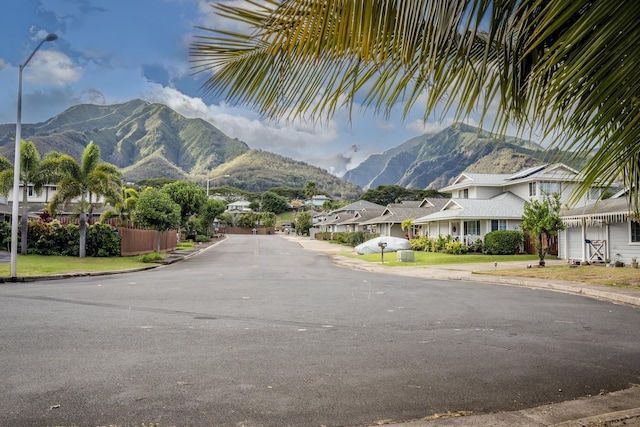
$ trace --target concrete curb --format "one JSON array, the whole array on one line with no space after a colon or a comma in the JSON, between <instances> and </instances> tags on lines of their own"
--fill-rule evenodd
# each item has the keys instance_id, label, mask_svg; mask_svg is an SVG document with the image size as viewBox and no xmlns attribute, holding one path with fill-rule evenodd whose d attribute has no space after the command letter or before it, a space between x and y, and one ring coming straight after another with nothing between
<instances>
[{"instance_id":1,"label":"concrete curb","mask_svg":"<svg viewBox=\"0 0 640 427\"><path fill-rule=\"evenodd\" d=\"M202 247L196 248L189 250L182 250L170 252L167 258L158 262L152 263L148 266L137 268L123 270L73 273L57 274L38 276L26 276L14 278L10 277L0 277L0 284L5 284L28 283L40 281L44 281L59 280L77 277L94 277L117 274L122 274L143 271L158 268L193 257L225 241L226 237L213 242L210 242Z\"/></svg>"}]
</instances>

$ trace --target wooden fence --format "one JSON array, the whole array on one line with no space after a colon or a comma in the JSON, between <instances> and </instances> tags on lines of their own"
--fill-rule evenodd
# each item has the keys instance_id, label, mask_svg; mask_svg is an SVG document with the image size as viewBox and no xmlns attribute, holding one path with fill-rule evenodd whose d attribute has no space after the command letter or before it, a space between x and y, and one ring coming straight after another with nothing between
<instances>
[{"instance_id":1,"label":"wooden fence","mask_svg":"<svg viewBox=\"0 0 640 427\"><path fill-rule=\"evenodd\" d=\"M537 251L535 247L535 243L532 239L525 235L524 243L524 247L525 253L532 254L537 254ZM547 254L552 255L558 255L558 236L551 236L550 239ZM546 245L546 237L547 236L543 235L543 244Z\"/></svg>"},{"instance_id":2,"label":"wooden fence","mask_svg":"<svg viewBox=\"0 0 640 427\"><path fill-rule=\"evenodd\" d=\"M157 247L157 230L138 229L122 227L118 227L118 231L121 237L121 256L130 256L153 252ZM177 249L177 234L176 230L170 230L161 233L160 240L160 248L161 252L165 252Z\"/></svg>"}]
</instances>

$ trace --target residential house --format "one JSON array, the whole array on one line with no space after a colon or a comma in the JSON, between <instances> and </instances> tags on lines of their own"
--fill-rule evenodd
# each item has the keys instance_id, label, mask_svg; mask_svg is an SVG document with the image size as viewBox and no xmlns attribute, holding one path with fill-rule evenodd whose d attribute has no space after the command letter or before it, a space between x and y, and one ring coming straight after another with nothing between
<instances>
[{"instance_id":1,"label":"residential house","mask_svg":"<svg viewBox=\"0 0 640 427\"><path fill-rule=\"evenodd\" d=\"M421 235L420 226L415 223L415 220L437 211L441 209L448 199L430 198L426 198L420 201L404 201L400 203L388 204L380 216L364 221L360 224L369 231L377 233L381 236L401 237L402 238L407 237L408 233L402 230L402 223L407 220L413 219L413 226L411 232L412 236Z\"/></svg>"},{"instance_id":2,"label":"residential house","mask_svg":"<svg viewBox=\"0 0 640 427\"><path fill-rule=\"evenodd\" d=\"M601 263L608 259L613 262L620 261L628 265L633 257L640 258L640 223L631 210L627 199L624 194L620 195L581 207L563 211L560 216L566 228L558 235L559 247L559 256L564 259L593 263Z\"/></svg>"},{"instance_id":3,"label":"residential house","mask_svg":"<svg viewBox=\"0 0 640 427\"><path fill-rule=\"evenodd\" d=\"M497 230L520 230L525 200L542 200L545 194L559 193L563 204L569 203L573 192L577 185L581 183L582 177L577 171L563 164L544 164L513 174L484 174L463 172L449 185L438 191L451 193L452 197L439 212L429 214L418 219L413 223L422 226L422 235L435 238L440 235L444 236L449 235L454 239L470 244L479 239L483 239L487 233ZM575 206L584 206L591 200L600 198L601 188L594 188L586 196L575 202Z\"/></svg>"},{"instance_id":4,"label":"residential house","mask_svg":"<svg viewBox=\"0 0 640 427\"><path fill-rule=\"evenodd\" d=\"M33 185L28 185L27 190L27 194L29 218L37 219L43 213L47 210L47 206L57 191L57 185L53 184L44 185L40 194L35 193ZM96 194L90 194L92 202L96 204L87 216L89 221L97 220L103 211L111 207L104 205L104 196L96 197ZM13 191L10 191L7 197L0 197L0 219L4 218L5 221L9 221L12 213L13 197ZM66 206L61 206L61 210L55 216L63 222L76 215L74 202ZM19 188L19 201L20 203L19 214L22 215L23 185L21 184Z\"/></svg>"},{"instance_id":5,"label":"residential house","mask_svg":"<svg viewBox=\"0 0 640 427\"><path fill-rule=\"evenodd\" d=\"M311 208L315 210L321 209L323 206L325 202L333 200L325 195L315 195L304 203Z\"/></svg>"},{"instance_id":6,"label":"residential house","mask_svg":"<svg viewBox=\"0 0 640 427\"><path fill-rule=\"evenodd\" d=\"M364 200L360 200L329 212L324 212L313 216L313 224L312 235L316 232L337 232L358 231L362 230L358 221L353 221L356 215L368 217L372 215L379 214L384 208L384 206Z\"/></svg>"},{"instance_id":7,"label":"residential house","mask_svg":"<svg viewBox=\"0 0 640 427\"><path fill-rule=\"evenodd\" d=\"M252 209L248 206L252 203L251 202L242 200L243 201L238 201L227 204L226 208L226 212L231 213L247 213L252 211Z\"/></svg>"}]
</instances>

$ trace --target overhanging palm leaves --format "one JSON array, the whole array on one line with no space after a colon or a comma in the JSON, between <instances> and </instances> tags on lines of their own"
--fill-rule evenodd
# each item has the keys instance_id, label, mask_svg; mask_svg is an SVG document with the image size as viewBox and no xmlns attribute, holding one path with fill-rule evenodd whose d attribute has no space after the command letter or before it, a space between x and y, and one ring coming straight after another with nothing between
<instances>
[{"instance_id":1,"label":"overhanging palm leaves","mask_svg":"<svg viewBox=\"0 0 640 427\"><path fill-rule=\"evenodd\" d=\"M496 102L498 110L494 130L503 133L510 122L518 125L521 131L537 127L544 137L553 137L556 148L575 151L577 157L596 152L583 169L585 179L582 194L597 180L608 185L621 176L630 190L630 203L637 211L640 180L640 79L636 78L640 52L640 11L635 0L613 2L586 0L348 0L271 0L259 3L248 0L246 8L220 4L214 6L217 14L249 26L245 33L205 29L211 35L203 35L192 46L191 56L196 70L215 72L204 84L205 91L226 95L228 101L253 108L268 116L288 119L304 115L317 119L331 116L338 108L352 108L357 102L387 117L399 105L407 115L425 97L424 118L441 108L461 119L476 109L484 117Z\"/></svg>"}]
</instances>

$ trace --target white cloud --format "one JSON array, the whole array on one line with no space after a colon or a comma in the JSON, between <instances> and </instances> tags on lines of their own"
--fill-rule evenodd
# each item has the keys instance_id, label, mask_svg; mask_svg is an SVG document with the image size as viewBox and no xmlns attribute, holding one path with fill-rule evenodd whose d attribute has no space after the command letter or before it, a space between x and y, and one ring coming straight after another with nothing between
<instances>
[{"instance_id":1,"label":"white cloud","mask_svg":"<svg viewBox=\"0 0 640 427\"><path fill-rule=\"evenodd\" d=\"M24 77L25 81L36 84L40 83L50 85L62 86L80 80L83 74L82 68L75 66L70 58L62 52L49 50L44 50L39 52L33 59L27 68L25 68Z\"/></svg>"}]
</instances>

